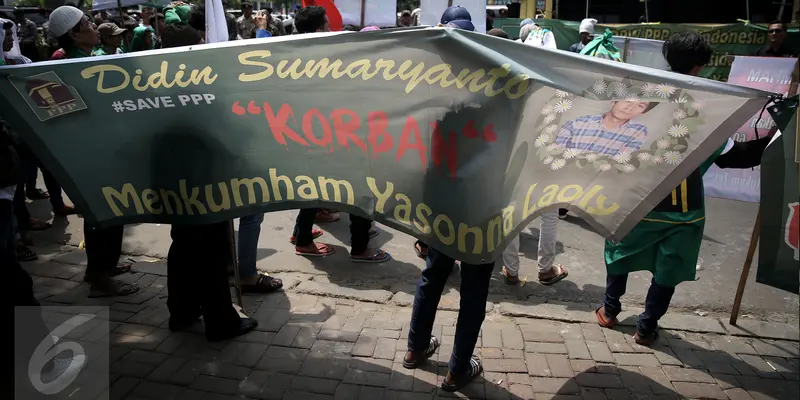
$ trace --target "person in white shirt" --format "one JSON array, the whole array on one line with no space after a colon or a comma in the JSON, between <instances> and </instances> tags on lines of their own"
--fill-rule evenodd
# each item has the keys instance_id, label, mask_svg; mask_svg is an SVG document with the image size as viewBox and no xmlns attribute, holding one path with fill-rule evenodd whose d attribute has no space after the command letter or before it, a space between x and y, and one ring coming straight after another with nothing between
<instances>
[{"instance_id":1,"label":"person in white shirt","mask_svg":"<svg viewBox=\"0 0 800 400\"><path fill-rule=\"evenodd\" d=\"M556 41L553 32L548 29L539 26L534 23L534 26L523 42L524 44L535 47L541 47L551 49L557 49Z\"/></svg>"}]
</instances>

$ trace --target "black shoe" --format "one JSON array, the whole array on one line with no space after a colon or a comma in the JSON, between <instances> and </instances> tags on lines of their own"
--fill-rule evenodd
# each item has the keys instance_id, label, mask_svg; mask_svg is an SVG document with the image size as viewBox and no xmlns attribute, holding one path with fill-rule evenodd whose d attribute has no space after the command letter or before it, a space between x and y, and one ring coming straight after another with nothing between
<instances>
[{"instance_id":1,"label":"black shoe","mask_svg":"<svg viewBox=\"0 0 800 400\"><path fill-rule=\"evenodd\" d=\"M186 329L190 327L199 321L201 313L199 311L195 314L181 315L171 315L169 321L169 329L172 331L178 331Z\"/></svg>"},{"instance_id":2,"label":"black shoe","mask_svg":"<svg viewBox=\"0 0 800 400\"><path fill-rule=\"evenodd\" d=\"M214 342L218 341L222 341L243 335L255 329L258 325L257 321L248 317L241 317L238 322L238 325L234 323L234 324L224 327L216 329L206 326L206 334L207 340Z\"/></svg>"}]
</instances>

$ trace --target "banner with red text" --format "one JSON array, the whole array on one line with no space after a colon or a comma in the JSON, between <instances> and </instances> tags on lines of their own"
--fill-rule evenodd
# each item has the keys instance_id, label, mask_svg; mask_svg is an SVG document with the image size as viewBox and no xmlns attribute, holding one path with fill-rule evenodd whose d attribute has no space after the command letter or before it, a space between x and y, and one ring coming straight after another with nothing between
<instances>
[{"instance_id":1,"label":"banner with red text","mask_svg":"<svg viewBox=\"0 0 800 400\"><path fill-rule=\"evenodd\" d=\"M99 226L134 223L209 223L267 211L323 206L363 215L408 233L455 258L474 264L497 258L509 239L542 212L568 207L606 238L619 239L766 103L767 92L636 66L583 57L577 54L534 48L483 34L445 28L409 28L359 33L299 35L0 68L0 112L56 177L88 221Z\"/></svg>"},{"instance_id":2,"label":"banner with red text","mask_svg":"<svg viewBox=\"0 0 800 400\"><path fill-rule=\"evenodd\" d=\"M792 76L797 64L797 59L789 58L736 57L731 68L731 73L728 79L728 83L765 90L782 94L787 94L792 81ZM704 177L705 193L710 196L742 201L755 202L759 201L761 190L761 174L760 167L749 169L721 169L713 164ZM756 138L756 132L762 138L776 125L767 110L759 110L741 127L736 130L731 139L737 141L748 141Z\"/></svg>"}]
</instances>

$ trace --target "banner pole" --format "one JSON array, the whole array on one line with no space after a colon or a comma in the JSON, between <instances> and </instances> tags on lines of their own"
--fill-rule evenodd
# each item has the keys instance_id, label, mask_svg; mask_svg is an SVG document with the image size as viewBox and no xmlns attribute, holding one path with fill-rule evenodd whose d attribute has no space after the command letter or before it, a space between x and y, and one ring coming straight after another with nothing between
<instances>
[{"instance_id":1,"label":"banner pole","mask_svg":"<svg viewBox=\"0 0 800 400\"><path fill-rule=\"evenodd\" d=\"M244 310L244 306L242 296L241 284L237 253L236 238L233 220L229 221L230 247L231 245L231 264L233 265L234 275L234 286L238 303L240 307Z\"/></svg>"},{"instance_id":2,"label":"banner pole","mask_svg":"<svg viewBox=\"0 0 800 400\"><path fill-rule=\"evenodd\" d=\"M735 326L737 321L743 296L743 294L752 264L754 253L755 253L760 236L760 209L757 214L752 233L749 246L744 264L742 270L734 301L729 323Z\"/></svg>"}]
</instances>

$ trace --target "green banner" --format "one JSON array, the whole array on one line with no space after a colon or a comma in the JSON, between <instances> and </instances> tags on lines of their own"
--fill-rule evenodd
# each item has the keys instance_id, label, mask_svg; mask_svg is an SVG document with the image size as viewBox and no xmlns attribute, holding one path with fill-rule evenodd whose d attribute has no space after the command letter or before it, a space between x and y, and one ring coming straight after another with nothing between
<instances>
[{"instance_id":1,"label":"green banner","mask_svg":"<svg viewBox=\"0 0 800 400\"><path fill-rule=\"evenodd\" d=\"M800 165L795 160L795 150L799 131L797 113L792 110L788 110L780 115L772 115L776 122L781 126L788 124L779 137L773 141L765 151L762 161L761 171L762 177L760 210L761 218L757 276L756 281L797 294L800 290L800 257L798 252L800 237L800 181L798 171Z\"/></svg>"},{"instance_id":2,"label":"green banner","mask_svg":"<svg viewBox=\"0 0 800 400\"><path fill-rule=\"evenodd\" d=\"M714 52L712 59L708 66L702 70L700 76L721 81L726 81L730 70L732 59L727 56L739 55L752 56L759 49L767 44L767 33L765 29L755 25L741 23L715 26L713 27L697 25L652 23L654 24L636 24L611 26L599 25L595 26L595 32L600 33L604 32L606 28L610 29L614 35L657 40L666 40L672 33L686 31L698 31L711 42ZM559 50L568 50L570 46L579 40L579 22L546 19L535 20L538 25L553 30ZM519 37L520 19L495 19L494 25L503 29L513 37Z\"/></svg>"},{"instance_id":3,"label":"green banner","mask_svg":"<svg viewBox=\"0 0 800 400\"><path fill-rule=\"evenodd\" d=\"M420 238L454 258L478 264L498 257L508 240L541 213L569 207L607 238L619 239L763 105L769 93L620 63L611 65L575 54L538 49L483 34L449 29L412 28L361 33L298 35L280 39L254 40L0 68L0 112L56 177L88 222L101 226L130 223L209 223L267 211L326 206L368 217Z\"/></svg>"}]
</instances>

